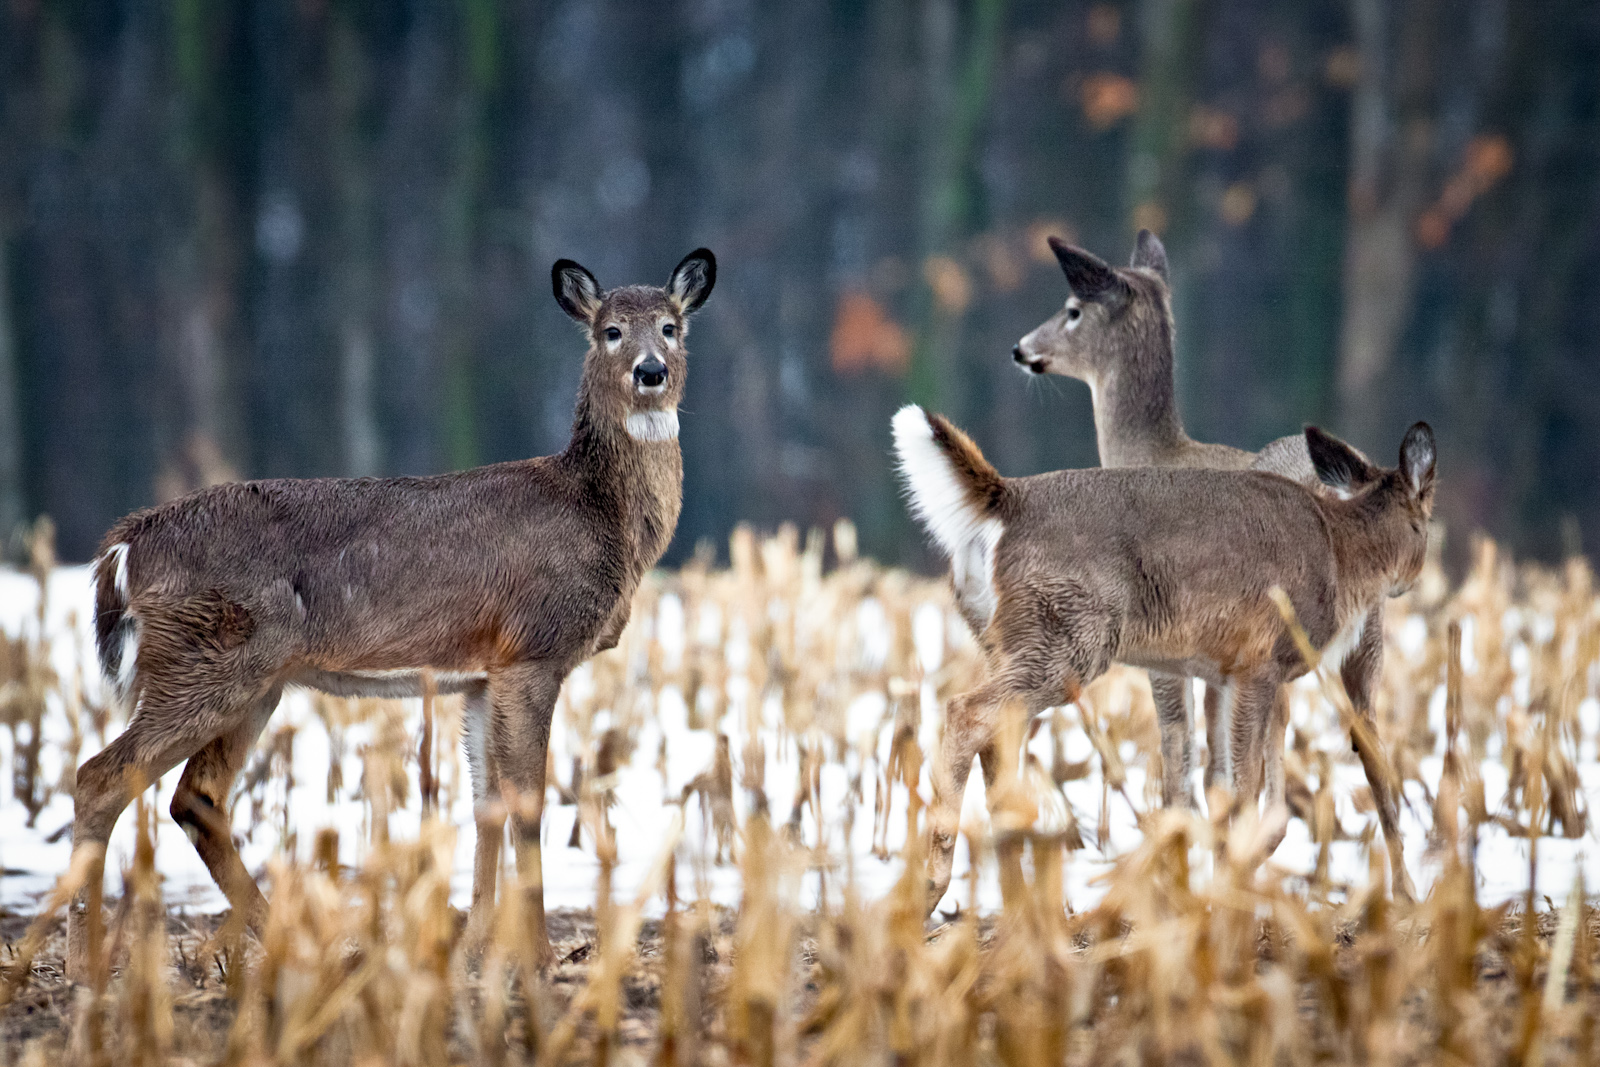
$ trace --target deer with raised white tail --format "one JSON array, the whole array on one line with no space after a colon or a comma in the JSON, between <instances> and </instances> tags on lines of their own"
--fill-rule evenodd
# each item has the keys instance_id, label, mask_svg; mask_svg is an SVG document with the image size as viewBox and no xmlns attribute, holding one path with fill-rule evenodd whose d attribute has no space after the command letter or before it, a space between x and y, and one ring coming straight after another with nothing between
<instances>
[{"instance_id":1,"label":"deer with raised white tail","mask_svg":"<svg viewBox=\"0 0 1600 1067\"><path fill-rule=\"evenodd\" d=\"M678 264L665 288L632 285L604 292L590 271L566 259L551 269L555 299L589 337L570 441L562 454L429 477L282 479L222 485L128 516L109 531L95 568L97 647L102 668L134 710L123 733L77 770L74 850L96 849L89 885L99 886L108 836L133 794L187 760L170 807L235 911L258 933L267 904L234 846L227 803L232 782L287 686L306 686L342 695L418 695L424 668L434 672L440 692L465 693L465 732L478 826L469 937L481 940L493 910L501 841L509 812L533 950L546 963L554 961L545 927L539 840L551 715L562 682L574 667L620 639L639 580L668 547L682 506L678 411L686 380L688 316L705 302L715 282L715 259L701 248ZM87 903L99 895L85 889L69 912L69 968L82 975L87 961Z\"/></svg>"},{"instance_id":2,"label":"deer with raised white tail","mask_svg":"<svg viewBox=\"0 0 1600 1067\"><path fill-rule=\"evenodd\" d=\"M1153 468L1070 470L1023 478L1003 478L968 437L942 417L910 404L893 418L895 448L913 513L950 558L957 605L979 639L984 668L978 687L951 699L932 779L928 906L931 912L948 888L963 793L974 756L992 752L1002 703L1019 700L1031 715L1070 701L1115 661L1231 687L1233 711L1229 735L1237 795L1254 797L1260 793L1261 751L1278 688L1309 670L1270 594L1274 586L1285 591L1314 649L1327 650L1361 625L1372 601L1408 589L1423 566L1433 499L1435 442L1426 423L1415 424L1404 437L1396 470L1375 468L1352 448L1312 427L1304 432L1310 459L1324 483L1340 491L1327 496L1268 472Z\"/></svg>"},{"instance_id":3,"label":"deer with raised white tail","mask_svg":"<svg viewBox=\"0 0 1600 1067\"><path fill-rule=\"evenodd\" d=\"M1146 229L1139 232L1129 268L1114 268L1090 253L1051 237L1050 244L1067 278L1070 295L1062 308L1013 347L1014 360L1033 375L1054 374L1083 380L1090 387L1101 466L1109 469L1146 466L1270 471L1326 493L1301 434L1276 439L1259 452L1194 441L1184 431L1176 403L1174 334L1168 260L1161 241ZM1151 684L1161 726L1164 805L1194 805L1190 782L1193 753L1190 705L1192 689L1186 677L1151 671ZM1351 655L1344 659L1340 677L1354 707L1378 742L1371 696L1382 669L1383 597L1370 604ZM1404 860L1397 805L1383 752L1365 749L1356 737L1354 747L1363 764L1389 852L1393 893L1404 900L1413 896ZM1263 779L1269 810L1285 802L1281 760L1288 713L1287 693L1279 693L1264 753ZM1227 748L1219 743L1226 718L1219 689L1208 685L1204 704L1208 747L1205 788L1226 784Z\"/></svg>"}]
</instances>

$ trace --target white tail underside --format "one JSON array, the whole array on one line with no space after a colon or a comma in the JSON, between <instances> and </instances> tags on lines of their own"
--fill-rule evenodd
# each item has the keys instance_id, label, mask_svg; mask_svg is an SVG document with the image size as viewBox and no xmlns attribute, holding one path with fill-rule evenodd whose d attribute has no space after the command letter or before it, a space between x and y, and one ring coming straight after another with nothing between
<instances>
[{"instance_id":1,"label":"white tail underside","mask_svg":"<svg viewBox=\"0 0 1600 1067\"><path fill-rule=\"evenodd\" d=\"M968 610L986 622L992 619L997 603L993 576L995 550L1005 529L1003 523L977 508L951 466L948 457L934 441L932 427L921 407L909 404L895 414L892 424L899 469L907 487L911 512L951 559L953 582L957 596Z\"/></svg>"}]
</instances>

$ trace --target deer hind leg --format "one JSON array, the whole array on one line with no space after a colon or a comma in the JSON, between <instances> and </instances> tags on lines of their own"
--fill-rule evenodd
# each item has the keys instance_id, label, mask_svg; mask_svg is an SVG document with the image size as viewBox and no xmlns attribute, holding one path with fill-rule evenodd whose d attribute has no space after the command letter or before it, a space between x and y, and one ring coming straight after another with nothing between
<instances>
[{"instance_id":1,"label":"deer hind leg","mask_svg":"<svg viewBox=\"0 0 1600 1067\"><path fill-rule=\"evenodd\" d=\"M1097 606L1075 583L1046 582L1029 585L1024 592L1002 597L999 614L993 625L996 646L987 659L986 680L974 690L950 700L938 759L932 768L933 800L929 810L928 909L930 915L949 888L962 803L973 757L992 745L998 725L998 710L1007 699L1023 699L1032 714L1054 704L1076 701L1082 686L1106 671L1117 639L1118 619Z\"/></svg>"},{"instance_id":2,"label":"deer hind leg","mask_svg":"<svg viewBox=\"0 0 1600 1067\"><path fill-rule=\"evenodd\" d=\"M257 707L268 677L281 664L254 634L257 624L247 608L214 591L177 597L143 596L137 599L139 646L130 686L135 709L123 734L78 769L75 791L74 850L94 849L87 883L69 908L67 972L75 978L86 974L91 951L90 935L100 929L99 921L88 922L91 901L98 901L104 874L104 850L118 817L137 792L157 781L166 772L240 726L238 712Z\"/></svg>"},{"instance_id":3,"label":"deer hind leg","mask_svg":"<svg viewBox=\"0 0 1600 1067\"><path fill-rule=\"evenodd\" d=\"M1379 751L1369 752L1353 738L1353 746L1362 763L1379 817L1391 868L1391 888L1395 898L1408 901L1416 899L1405 863L1403 843L1398 824L1398 797L1389 789L1389 781L1383 770L1385 763L1394 772L1394 764L1381 749L1372 700L1372 691L1381 672L1383 647L1383 606L1380 602L1369 609L1361 639L1354 650L1341 666L1341 679L1356 712L1369 729ZM1395 785L1402 785L1396 771Z\"/></svg>"},{"instance_id":4,"label":"deer hind leg","mask_svg":"<svg viewBox=\"0 0 1600 1067\"><path fill-rule=\"evenodd\" d=\"M1224 686L1206 683L1203 703L1206 726L1207 758L1204 779L1204 788L1208 794L1213 788L1225 788L1230 779L1228 755L1230 745L1225 703L1226 695Z\"/></svg>"},{"instance_id":5,"label":"deer hind leg","mask_svg":"<svg viewBox=\"0 0 1600 1067\"><path fill-rule=\"evenodd\" d=\"M1289 813L1286 796L1286 786L1283 760L1289 714L1289 688L1280 684L1275 689L1270 713L1266 725L1263 748L1263 774L1265 801L1264 824L1276 828L1263 844L1269 856L1281 844L1286 832Z\"/></svg>"},{"instance_id":6,"label":"deer hind leg","mask_svg":"<svg viewBox=\"0 0 1600 1067\"><path fill-rule=\"evenodd\" d=\"M85 882L69 906L66 969L69 981L88 981L90 958L102 952L99 940L102 922L90 922L90 908L100 908L107 844L119 816L136 795L206 743L204 738L189 736L162 738L145 736L136 720L120 736L77 769L73 831L73 856L84 850L94 850Z\"/></svg>"},{"instance_id":7,"label":"deer hind leg","mask_svg":"<svg viewBox=\"0 0 1600 1067\"><path fill-rule=\"evenodd\" d=\"M1009 907L1022 903L1014 898L1018 888L1024 886L1024 875L1022 866L1020 845L1008 845L996 849L997 862L1000 868L1000 884L1004 904ZM997 792L996 785L1003 763L997 742L992 741L979 750L978 755L985 784L986 802L991 818L991 826L995 826Z\"/></svg>"},{"instance_id":8,"label":"deer hind leg","mask_svg":"<svg viewBox=\"0 0 1600 1067\"><path fill-rule=\"evenodd\" d=\"M545 795L546 767L551 721L563 675L545 664L529 664L492 672L487 689L490 709L489 757L498 770L500 785L512 822L526 933L540 967L556 962L545 923L540 832Z\"/></svg>"},{"instance_id":9,"label":"deer hind leg","mask_svg":"<svg viewBox=\"0 0 1600 1067\"><path fill-rule=\"evenodd\" d=\"M1269 679L1245 678L1232 682L1229 734L1235 811L1247 804L1258 805L1264 782L1264 751L1276 686Z\"/></svg>"},{"instance_id":10,"label":"deer hind leg","mask_svg":"<svg viewBox=\"0 0 1600 1067\"><path fill-rule=\"evenodd\" d=\"M928 814L930 834L928 865L928 912L932 913L948 889L952 874L954 851L959 828L962 803L974 756L981 750L991 750L997 712L1003 700L1018 693L1002 680L990 680L950 701L938 756L931 773L933 797Z\"/></svg>"},{"instance_id":11,"label":"deer hind leg","mask_svg":"<svg viewBox=\"0 0 1600 1067\"><path fill-rule=\"evenodd\" d=\"M1163 772L1162 789L1162 803L1165 808L1197 808L1191 780L1193 761L1193 736L1191 712L1192 686L1188 678L1152 671L1149 678L1158 717ZM1208 722L1208 743L1214 754L1216 743ZM1207 782L1211 778L1208 765Z\"/></svg>"},{"instance_id":12,"label":"deer hind leg","mask_svg":"<svg viewBox=\"0 0 1600 1067\"><path fill-rule=\"evenodd\" d=\"M490 755L489 737L490 723L487 687L477 687L466 691L464 709L465 743L472 785L476 833L472 895L467 930L467 946L474 951L480 950L487 941L492 925L507 809L501 798L498 766Z\"/></svg>"},{"instance_id":13,"label":"deer hind leg","mask_svg":"<svg viewBox=\"0 0 1600 1067\"><path fill-rule=\"evenodd\" d=\"M135 796L177 765L202 750L222 732L226 721L197 700L180 698L158 706L146 688L130 723L112 743L77 768L73 833L73 853L92 848L97 854L90 864L85 887L78 892L69 908L67 968L70 979L81 982L88 974L89 955L99 951L98 945L90 945L91 933L101 928L88 920L91 902L98 902L104 877L105 850L119 816Z\"/></svg>"},{"instance_id":14,"label":"deer hind leg","mask_svg":"<svg viewBox=\"0 0 1600 1067\"><path fill-rule=\"evenodd\" d=\"M253 703L236 726L217 737L189 759L172 798L170 810L173 820L184 829L218 887L223 891L233 909L253 934L260 936L266 920L267 902L242 860L233 841L229 796L235 779L249 757L254 744L278 705L282 689L276 686Z\"/></svg>"}]
</instances>

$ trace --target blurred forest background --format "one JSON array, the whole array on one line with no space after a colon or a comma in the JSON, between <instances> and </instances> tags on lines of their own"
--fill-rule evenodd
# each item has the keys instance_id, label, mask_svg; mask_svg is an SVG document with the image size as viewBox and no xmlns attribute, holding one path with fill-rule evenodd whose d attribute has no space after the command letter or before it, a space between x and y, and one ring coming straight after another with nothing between
<instances>
[{"instance_id":1,"label":"blurred forest background","mask_svg":"<svg viewBox=\"0 0 1600 1067\"><path fill-rule=\"evenodd\" d=\"M584 343L549 297L549 263L570 255L608 284L664 280L682 254L704 243L720 257L719 286L695 327L683 431L688 485L675 558L736 523L859 521L864 551L908 563L927 559L889 477L888 416L909 397L943 408L971 431L1007 474L1096 463L1087 388L1064 379L1028 380L1010 363L1010 345L1059 306L1067 289L1042 239L1058 233L1120 263L1141 224L1162 233L1173 259L1183 413L1192 436L1251 447L1316 420L1391 463L1404 425L1427 417L1441 439L1441 511L1457 559L1470 529L1485 528L1523 553L1553 559L1600 534L1600 4L1567 0L884 0L865 4L801 0L4 0L0 7L0 530L48 512L67 559L86 559L116 515L210 481L243 476L418 473L555 451L565 443Z\"/></svg>"}]
</instances>

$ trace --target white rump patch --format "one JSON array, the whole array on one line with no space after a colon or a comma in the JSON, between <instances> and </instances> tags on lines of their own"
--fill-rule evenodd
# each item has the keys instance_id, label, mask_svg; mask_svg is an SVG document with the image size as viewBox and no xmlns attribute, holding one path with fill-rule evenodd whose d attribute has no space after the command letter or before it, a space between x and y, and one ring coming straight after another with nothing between
<instances>
[{"instance_id":1,"label":"white rump patch","mask_svg":"<svg viewBox=\"0 0 1600 1067\"><path fill-rule=\"evenodd\" d=\"M115 687L119 693L126 694L134 676L139 645L138 626L136 622L130 622L126 617L118 629L120 633L120 655L115 683Z\"/></svg>"},{"instance_id":2,"label":"white rump patch","mask_svg":"<svg viewBox=\"0 0 1600 1067\"><path fill-rule=\"evenodd\" d=\"M951 558L954 585L958 598L977 616L991 621L997 604L993 573L995 549L1005 530L1001 520L985 514L972 503L966 488L958 479L942 449L934 442L932 427L920 406L908 404L893 416L892 427L900 471L907 487L911 512Z\"/></svg>"},{"instance_id":3,"label":"white rump patch","mask_svg":"<svg viewBox=\"0 0 1600 1067\"><path fill-rule=\"evenodd\" d=\"M628 415L625 424L626 431L633 439L644 442L661 442L675 440L679 433L679 419L677 410L663 410L635 412Z\"/></svg>"},{"instance_id":4,"label":"white rump patch","mask_svg":"<svg viewBox=\"0 0 1600 1067\"><path fill-rule=\"evenodd\" d=\"M129 542L119 542L108 549L104 557L105 562L113 565L115 569L114 576L114 588L122 598L126 601L129 595L128 562L128 554L130 547Z\"/></svg>"}]
</instances>

